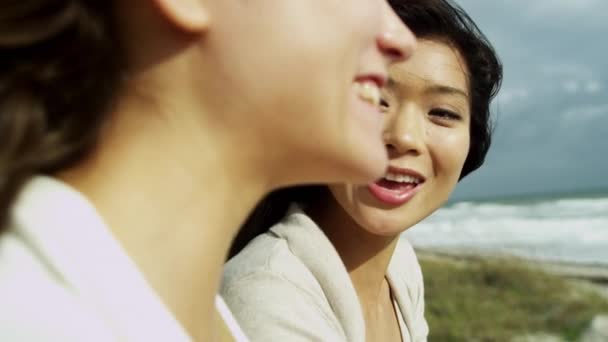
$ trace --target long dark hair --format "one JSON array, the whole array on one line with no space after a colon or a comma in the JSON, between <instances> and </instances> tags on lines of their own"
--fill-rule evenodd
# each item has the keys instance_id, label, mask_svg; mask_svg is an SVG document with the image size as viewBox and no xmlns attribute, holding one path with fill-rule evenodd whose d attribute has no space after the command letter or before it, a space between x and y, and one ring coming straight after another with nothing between
<instances>
[{"instance_id":1,"label":"long dark hair","mask_svg":"<svg viewBox=\"0 0 608 342\"><path fill-rule=\"evenodd\" d=\"M0 230L4 228L10 207L18 191L31 176L41 173L52 173L76 163L94 148L114 95L119 87L124 58L117 36L113 30L112 1L82 0L4 0L0 12Z\"/></svg>"},{"instance_id":2,"label":"long dark hair","mask_svg":"<svg viewBox=\"0 0 608 342\"><path fill-rule=\"evenodd\" d=\"M492 124L490 114L490 104L500 88L502 77L502 65L491 44L467 13L451 0L389 0L390 4L397 14L419 39L438 39L451 45L461 54L467 65L471 98L470 148L461 174L460 179L477 169L483 164L491 143L492 133ZM229 257L236 255L250 241L281 220L291 203L295 202L303 204L311 203L326 195L326 186L307 186L279 190L270 194L257 206L239 232L233 243Z\"/></svg>"}]
</instances>

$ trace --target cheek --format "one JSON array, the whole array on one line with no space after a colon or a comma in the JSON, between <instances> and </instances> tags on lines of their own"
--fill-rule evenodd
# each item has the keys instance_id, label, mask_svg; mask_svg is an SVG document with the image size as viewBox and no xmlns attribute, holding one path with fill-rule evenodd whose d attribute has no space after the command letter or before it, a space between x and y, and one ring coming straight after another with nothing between
<instances>
[{"instance_id":1,"label":"cheek","mask_svg":"<svg viewBox=\"0 0 608 342\"><path fill-rule=\"evenodd\" d=\"M379 0L384 3L380 5L378 0L319 0L324 5L315 5L316 7L321 6L331 6L331 12L327 12L334 28L332 31L341 31L342 36L348 41L367 39L373 38L377 33L381 31L383 24L386 19L387 13L390 7L385 0ZM340 24L337 30L335 25L338 21ZM328 32L322 32L321 36L325 35ZM310 0L303 3L311 3Z\"/></svg>"},{"instance_id":2,"label":"cheek","mask_svg":"<svg viewBox=\"0 0 608 342\"><path fill-rule=\"evenodd\" d=\"M427 130L429 150L431 154L433 162L433 168L437 176L441 175L446 176L450 179L458 179L463 167L469 151L470 142L469 131L465 128L452 128L439 127Z\"/></svg>"}]
</instances>

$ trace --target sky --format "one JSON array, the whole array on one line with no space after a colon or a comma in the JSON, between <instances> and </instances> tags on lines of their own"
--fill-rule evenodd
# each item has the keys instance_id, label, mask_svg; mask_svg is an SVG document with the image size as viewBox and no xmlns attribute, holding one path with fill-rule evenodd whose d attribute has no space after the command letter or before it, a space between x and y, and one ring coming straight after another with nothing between
<instances>
[{"instance_id":1,"label":"sky","mask_svg":"<svg viewBox=\"0 0 608 342\"><path fill-rule=\"evenodd\" d=\"M453 200L504 197L554 193L581 192L603 189L608 193L608 37L608 0L455 0L466 10L494 45L502 61L504 69L503 87L492 107L495 117L495 128L493 144L483 167L459 183Z\"/></svg>"}]
</instances>

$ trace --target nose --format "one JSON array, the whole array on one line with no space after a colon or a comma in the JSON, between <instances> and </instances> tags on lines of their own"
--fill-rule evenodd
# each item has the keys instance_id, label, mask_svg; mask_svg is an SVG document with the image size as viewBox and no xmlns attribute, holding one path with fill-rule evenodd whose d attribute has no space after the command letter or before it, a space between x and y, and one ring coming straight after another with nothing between
<instances>
[{"instance_id":1,"label":"nose","mask_svg":"<svg viewBox=\"0 0 608 342\"><path fill-rule=\"evenodd\" d=\"M377 40L378 47L387 60L389 64L407 60L414 52L416 45L416 38L410 30L398 16L386 0L382 0L385 20L383 29Z\"/></svg>"},{"instance_id":2,"label":"nose","mask_svg":"<svg viewBox=\"0 0 608 342\"><path fill-rule=\"evenodd\" d=\"M419 155L423 152L424 144L425 130L424 117L418 113L416 108L410 107L387 117L383 137L386 146L390 157L408 154L415 156Z\"/></svg>"}]
</instances>

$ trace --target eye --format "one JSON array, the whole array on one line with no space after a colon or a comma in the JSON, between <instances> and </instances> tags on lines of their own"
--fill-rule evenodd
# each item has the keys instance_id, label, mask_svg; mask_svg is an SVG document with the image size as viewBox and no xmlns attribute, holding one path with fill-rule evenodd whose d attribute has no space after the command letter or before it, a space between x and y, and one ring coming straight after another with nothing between
<instances>
[{"instance_id":1,"label":"eye","mask_svg":"<svg viewBox=\"0 0 608 342\"><path fill-rule=\"evenodd\" d=\"M453 111L445 109L439 108L434 108L436 109L432 109L429 113L430 116L441 119L442 120L453 120L458 121L462 120L462 116L459 114Z\"/></svg>"}]
</instances>

